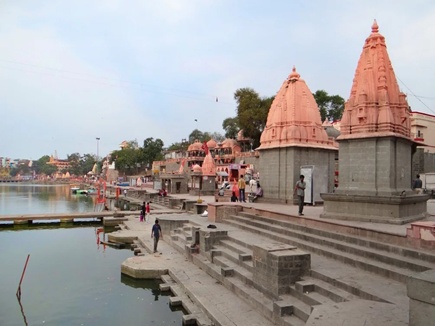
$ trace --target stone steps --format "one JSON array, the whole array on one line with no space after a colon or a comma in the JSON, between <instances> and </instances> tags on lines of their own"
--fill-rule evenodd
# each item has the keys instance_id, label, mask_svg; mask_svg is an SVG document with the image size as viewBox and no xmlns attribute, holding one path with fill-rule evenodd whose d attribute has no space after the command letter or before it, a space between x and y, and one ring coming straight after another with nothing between
<instances>
[{"instance_id":1,"label":"stone steps","mask_svg":"<svg viewBox=\"0 0 435 326\"><path fill-rule=\"evenodd\" d=\"M307 321L313 306L321 304L331 304L359 299L360 298L344 290L339 289L324 281L308 276L304 276L302 281L290 286L290 291L289 295L281 295L280 298L285 301L293 303L293 312L300 320ZM222 267L227 267L233 270L233 278L238 278L241 283L255 288L252 272L242 270L247 267L242 265L237 256L238 253L230 253L224 250L225 254L213 257L213 263ZM234 243L232 245L233 247L244 248ZM222 250L221 246L216 246L216 250ZM231 240L224 240L226 242L230 244ZM299 301L304 303L305 305L298 304Z\"/></svg>"},{"instance_id":2,"label":"stone steps","mask_svg":"<svg viewBox=\"0 0 435 326\"><path fill-rule=\"evenodd\" d=\"M225 287L229 289L259 312L270 320L274 320L274 304L273 300L269 298L250 284L253 284L252 275L247 275L247 271L243 271L243 268L222 257L215 257L214 259L218 258L217 264L209 261L201 255L194 257L193 261L197 266L222 283ZM279 323L276 325L291 326L300 326L304 325L310 314L310 307L303 302L295 298L292 298L292 303L296 306L292 315L279 317ZM226 276L222 275L222 267L227 267L234 270L233 276Z\"/></svg>"},{"instance_id":3,"label":"stone steps","mask_svg":"<svg viewBox=\"0 0 435 326\"><path fill-rule=\"evenodd\" d=\"M424 250L416 250L399 246L372 240L359 236L349 235L317 228L309 227L288 221L280 220L276 220L245 212L239 212L238 215L244 217L254 220L264 222L272 226L279 226L292 231L298 231L305 235L310 234L320 236L326 238L360 246L366 248L374 249L377 251L383 251L411 259L410 260L414 259L432 264L431 269L435 267L435 255L433 252Z\"/></svg>"},{"instance_id":4,"label":"stone steps","mask_svg":"<svg viewBox=\"0 0 435 326\"><path fill-rule=\"evenodd\" d=\"M254 286L252 270L252 260L245 259L252 259L252 251L247 247L228 239L226 240L221 240L220 244L215 246L212 250L212 262L202 254L196 255L192 255L192 262L238 296L272 322L274 319L274 303L272 299L266 296ZM293 315L286 315L278 317L280 321L279 325L286 326L302 326L308 318L311 311L311 307L294 297L292 301L295 306ZM186 226L175 230L171 238L172 246L181 252L185 252L186 243L182 236Z\"/></svg>"},{"instance_id":5,"label":"stone steps","mask_svg":"<svg viewBox=\"0 0 435 326\"><path fill-rule=\"evenodd\" d=\"M244 268L250 272L251 273L253 273L253 269L252 254L243 254L235 252L228 248L224 245L216 245L213 250L215 255L214 254L213 259L219 258L219 254L236 264ZM226 242L230 242L227 239ZM249 260L245 259L249 258Z\"/></svg>"},{"instance_id":6,"label":"stone steps","mask_svg":"<svg viewBox=\"0 0 435 326\"><path fill-rule=\"evenodd\" d=\"M408 276L414 272L434 268L430 263L413 259L406 259L400 256L390 253L381 254L370 249L322 237L289 230L279 226L245 217L237 216L233 216L231 220L225 222L248 231L266 236L277 241L297 246L298 248L326 256L327 257L337 259L348 264L362 268L402 282L406 282Z\"/></svg>"}]
</instances>

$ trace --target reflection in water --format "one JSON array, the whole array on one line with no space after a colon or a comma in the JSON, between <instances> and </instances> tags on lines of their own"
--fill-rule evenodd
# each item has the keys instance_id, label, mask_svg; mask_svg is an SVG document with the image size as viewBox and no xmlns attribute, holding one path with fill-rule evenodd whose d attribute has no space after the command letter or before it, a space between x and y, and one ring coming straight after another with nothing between
<instances>
[{"instance_id":1,"label":"reflection in water","mask_svg":"<svg viewBox=\"0 0 435 326\"><path fill-rule=\"evenodd\" d=\"M17 298L20 308L23 318L24 322L25 325L28 326L28 324L26 316L24 312L24 309L20 299L17 294Z\"/></svg>"},{"instance_id":2,"label":"reflection in water","mask_svg":"<svg viewBox=\"0 0 435 326\"><path fill-rule=\"evenodd\" d=\"M69 185L47 185L25 184L0 184L0 214L34 214L53 213L76 212L88 212L93 211L96 203L96 196L72 195Z\"/></svg>"}]
</instances>

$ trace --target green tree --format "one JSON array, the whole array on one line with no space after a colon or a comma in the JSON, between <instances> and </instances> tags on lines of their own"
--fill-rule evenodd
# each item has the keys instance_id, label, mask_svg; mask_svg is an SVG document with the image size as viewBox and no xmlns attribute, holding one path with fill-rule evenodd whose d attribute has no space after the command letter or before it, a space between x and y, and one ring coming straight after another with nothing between
<instances>
[{"instance_id":1,"label":"green tree","mask_svg":"<svg viewBox=\"0 0 435 326\"><path fill-rule=\"evenodd\" d=\"M169 151L174 151L179 150L184 151L188 149L189 143L187 142L177 142L172 144L166 149Z\"/></svg>"},{"instance_id":2,"label":"green tree","mask_svg":"<svg viewBox=\"0 0 435 326\"><path fill-rule=\"evenodd\" d=\"M237 116L239 127L243 130L244 136L253 140L254 147L258 147L260 144L260 140L261 134L266 124L268 113L274 97L265 97L261 98L257 92L250 88L243 88L236 90L234 97L237 103Z\"/></svg>"},{"instance_id":3,"label":"green tree","mask_svg":"<svg viewBox=\"0 0 435 326\"><path fill-rule=\"evenodd\" d=\"M81 157L80 156L79 166L79 170L80 174L78 175L85 175L89 172L92 171L93 166L95 163L95 156L91 154L86 154ZM101 172L101 168L99 168L100 173Z\"/></svg>"},{"instance_id":4,"label":"green tree","mask_svg":"<svg viewBox=\"0 0 435 326\"><path fill-rule=\"evenodd\" d=\"M190 144L194 142L196 141L194 140L200 140L198 141L202 142L204 138L204 133L197 129L194 129L190 134L188 138Z\"/></svg>"},{"instance_id":5,"label":"green tree","mask_svg":"<svg viewBox=\"0 0 435 326\"><path fill-rule=\"evenodd\" d=\"M233 117L235 118L227 118L223 121L222 126L225 131L225 137L235 139L237 136L237 134L240 129L237 117Z\"/></svg>"},{"instance_id":6,"label":"green tree","mask_svg":"<svg viewBox=\"0 0 435 326\"><path fill-rule=\"evenodd\" d=\"M147 167L151 167L153 161L163 160L164 157L162 152L163 150L164 144L162 140L158 139L148 138L144 140L143 146L141 149L140 161L136 163L139 163L144 165Z\"/></svg>"},{"instance_id":7,"label":"green tree","mask_svg":"<svg viewBox=\"0 0 435 326\"><path fill-rule=\"evenodd\" d=\"M70 174L75 175L82 175L83 173L80 166L80 154L78 153L74 153L70 155L67 155L67 161L69 162L70 166L70 167L68 170Z\"/></svg>"},{"instance_id":8,"label":"green tree","mask_svg":"<svg viewBox=\"0 0 435 326\"><path fill-rule=\"evenodd\" d=\"M114 151L112 153L112 160L116 161L115 162L115 165L117 170L123 173L128 173L126 174L133 172L135 168L136 170L138 159L140 149L135 149L129 146L126 147L120 150Z\"/></svg>"},{"instance_id":9,"label":"green tree","mask_svg":"<svg viewBox=\"0 0 435 326\"><path fill-rule=\"evenodd\" d=\"M313 95L319 108L320 113L322 122L326 119L333 121L340 120L342 116L344 109L344 105L345 101L341 96L337 95L329 95L326 91L322 90L317 90Z\"/></svg>"},{"instance_id":10,"label":"green tree","mask_svg":"<svg viewBox=\"0 0 435 326\"><path fill-rule=\"evenodd\" d=\"M36 173L40 174L51 175L57 171L57 167L53 165L47 164L49 162L50 158L50 156L46 155L44 156L43 156L35 162L34 163L34 168L36 172Z\"/></svg>"}]
</instances>

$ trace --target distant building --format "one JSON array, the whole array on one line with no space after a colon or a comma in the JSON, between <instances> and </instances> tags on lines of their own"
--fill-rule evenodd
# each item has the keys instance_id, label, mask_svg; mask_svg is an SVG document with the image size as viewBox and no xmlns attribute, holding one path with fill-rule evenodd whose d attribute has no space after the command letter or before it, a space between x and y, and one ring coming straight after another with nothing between
<instances>
[{"instance_id":1,"label":"distant building","mask_svg":"<svg viewBox=\"0 0 435 326\"><path fill-rule=\"evenodd\" d=\"M68 169L70 166L70 164L68 160L61 160L56 158L52 155L51 154L50 159L47 163L47 164L56 166L58 171L65 170L63 169Z\"/></svg>"},{"instance_id":2,"label":"distant building","mask_svg":"<svg viewBox=\"0 0 435 326\"><path fill-rule=\"evenodd\" d=\"M435 153L435 115L431 115L426 113L418 112L411 112L411 136L414 141L423 143L428 146L420 147L424 149L424 152Z\"/></svg>"}]
</instances>

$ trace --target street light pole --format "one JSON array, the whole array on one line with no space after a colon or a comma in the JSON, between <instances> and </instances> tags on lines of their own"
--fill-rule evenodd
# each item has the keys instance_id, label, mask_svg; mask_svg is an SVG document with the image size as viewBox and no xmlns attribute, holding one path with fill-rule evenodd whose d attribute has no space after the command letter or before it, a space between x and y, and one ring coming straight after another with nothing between
<instances>
[{"instance_id":1,"label":"street light pole","mask_svg":"<svg viewBox=\"0 0 435 326\"><path fill-rule=\"evenodd\" d=\"M99 152L99 142L100 138L98 137L96 137L97 145L97 154L96 158L97 170L97 176L98 174L98 168Z\"/></svg>"}]
</instances>

